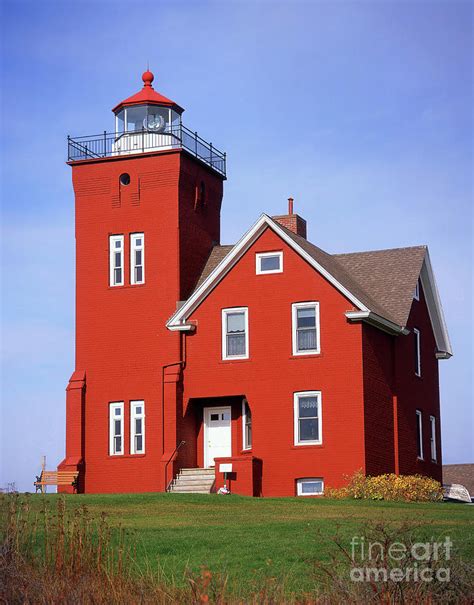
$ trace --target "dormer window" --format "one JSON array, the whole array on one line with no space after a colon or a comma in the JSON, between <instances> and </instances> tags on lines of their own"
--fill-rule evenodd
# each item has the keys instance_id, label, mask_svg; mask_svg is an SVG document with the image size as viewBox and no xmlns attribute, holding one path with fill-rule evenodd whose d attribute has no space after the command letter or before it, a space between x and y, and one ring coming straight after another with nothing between
<instances>
[{"instance_id":1,"label":"dormer window","mask_svg":"<svg viewBox=\"0 0 474 605\"><path fill-rule=\"evenodd\" d=\"M277 252L256 253L256 272L258 275L262 274L266 274L281 273L283 270L283 254L282 250Z\"/></svg>"}]
</instances>

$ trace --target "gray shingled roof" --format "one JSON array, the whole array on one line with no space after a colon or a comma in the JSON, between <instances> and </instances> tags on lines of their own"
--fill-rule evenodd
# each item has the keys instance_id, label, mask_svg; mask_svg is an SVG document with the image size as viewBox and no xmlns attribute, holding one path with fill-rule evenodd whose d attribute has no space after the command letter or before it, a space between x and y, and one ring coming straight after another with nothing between
<instances>
[{"instance_id":1,"label":"gray shingled roof","mask_svg":"<svg viewBox=\"0 0 474 605\"><path fill-rule=\"evenodd\" d=\"M346 269L383 308L395 319L396 323L402 326L406 325L412 304L413 295L422 267L427 250L426 246L411 247L333 255L338 262L343 265Z\"/></svg>"},{"instance_id":2,"label":"gray shingled roof","mask_svg":"<svg viewBox=\"0 0 474 605\"><path fill-rule=\"evenodd\" d=\"M411 308L415 286L419 277L426 251L426 246L422 246L331 255L279 224L280 228L308 254L371 311L401 326L405 326ZM197 289L232 249L232 244L213 248L196 285Z\"/></svg>"}]
</instances>

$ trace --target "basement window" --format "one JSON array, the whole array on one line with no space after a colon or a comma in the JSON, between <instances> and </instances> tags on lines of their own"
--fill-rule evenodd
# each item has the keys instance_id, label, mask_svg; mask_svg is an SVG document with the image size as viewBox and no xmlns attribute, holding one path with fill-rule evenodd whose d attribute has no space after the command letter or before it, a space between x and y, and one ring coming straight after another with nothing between
<instances>
[{"instance_id":1,"label":"basement window","mask_svg":"<svg viewBox=\"0 0 474 605\"><path fill-rule=\"evenodd\" d=\"M302 478L297 480L297 496L305 496L322 495L324 491L324 480L321 478Z\"/></svg>"},{"instance_id":2,"label":"basement window","mask_svg":"<svg viewBox=\"0 0 474 605\"><path fill-rule=\"evenodd\" d=\"M278 252L256 253L256 274L270 274L279 273L283 272L283 251Z\"/></svg>"},{"instance_id":3,"label":"basement window","mask_svg":"<svg viewBox=\"0 0 474 605\"><path fill-rule=\"evenodd\" d=\"M109 455L121 455L124 453L123 448L124 419L123 408L123 402L115 402L109 404Z\"/></svg>"}]
</instances>

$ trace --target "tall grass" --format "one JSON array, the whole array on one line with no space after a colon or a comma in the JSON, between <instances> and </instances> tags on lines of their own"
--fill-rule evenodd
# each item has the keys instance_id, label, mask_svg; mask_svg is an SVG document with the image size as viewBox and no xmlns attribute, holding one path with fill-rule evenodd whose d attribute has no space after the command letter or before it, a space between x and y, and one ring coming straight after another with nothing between
<instances>
[{"instance_id":1,"label":"tall grass","mask_svg":"<svg viewBox=\"0 0 474 605\"><path fill-rule=\"evenodd\" d=\"M196 604L233 605L313 604L330 605L348 602L356 605L402 603L450 604L469 603L473 595L470 570L458 560L450 560L452 579L449 585L375 582L355 583L350 580L350 569L356 564L343 542L335 537L330 565L314 564L314 590L309 594L289 595L283 578L272 578L259 583L251 580L241 593L235 586L231 588L224 574L216 574L203 567L200 573L185 572L185 583L175 581L164 574L157 565L146 564L145 569L136 565L136 536L110 525L105 514L93 517L85 506L68 512L63 498L58 498L56 509L52 510L47 497L43 498L41 511L37 514L30 509L28 497L16 495L1 495L0 603L57 605L62 604L89 604L100 605L155 604L159 605ZM408 540L411 526L390 527L382 523L372 523L360 529L367 540L376 540L388 545L393 541ZM384 566L386 561L376 558L369 563L373 566Z\"/></svg>"}]
</instances>

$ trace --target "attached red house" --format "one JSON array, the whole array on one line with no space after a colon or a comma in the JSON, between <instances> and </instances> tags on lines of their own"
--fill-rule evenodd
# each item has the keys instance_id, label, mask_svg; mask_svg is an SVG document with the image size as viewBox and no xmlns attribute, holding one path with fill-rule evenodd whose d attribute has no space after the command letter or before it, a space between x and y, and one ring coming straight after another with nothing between
<instances>
[{"instance_id":1,"label":"attached red house","mask_svg":"<svg viewBox=\"0 0 474 605\"><path fill-rule=\"evenodd\" d=\"M213 491L227 484L232 493L269 496L313 495L344 484L346 477L361 468L367 475L394 472L403 474L422 473L442 480L438 359L451 357L451 348L427 248L423 246L346 254L329 254L306 240L306 221L294 213L291 199L287 216L262 215L234 246L220 246L220 215L226 156L182 124L182 108L152 89L153 74L145 71L143 90L115 107L116 125L114 133L68 140L76 203L76 368L67 387L66 456L59 469L78 469L80 492Z\"/></svg>"}]
</instances>

